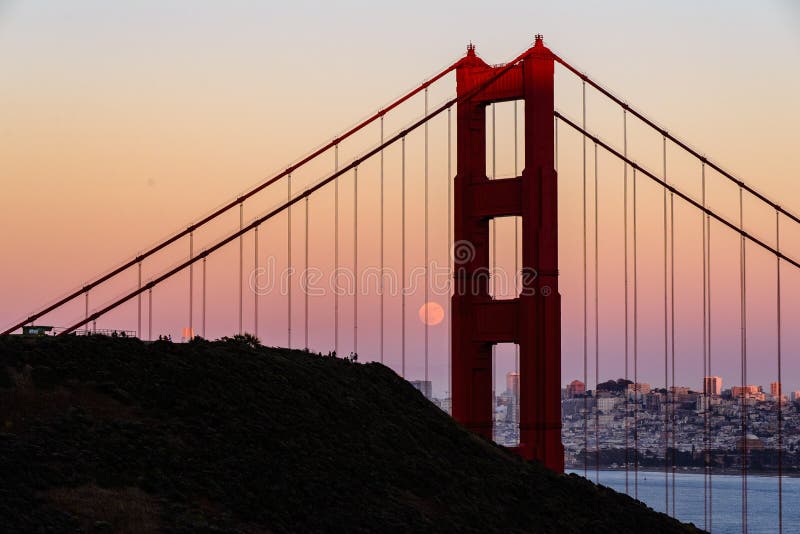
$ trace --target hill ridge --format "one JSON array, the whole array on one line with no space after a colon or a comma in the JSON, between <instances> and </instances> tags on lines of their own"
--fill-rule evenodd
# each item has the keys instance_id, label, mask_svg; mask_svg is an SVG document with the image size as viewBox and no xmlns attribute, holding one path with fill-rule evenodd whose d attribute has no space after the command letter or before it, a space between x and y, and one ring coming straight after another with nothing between
<instances>
[{"instance_id":1,"label":"hill ridge","mask_svg":"<svg viewBox=\"0 0 800 534\"><path fill-rule=\"evenodd\" d=\"M377 363L360 364L307 352L259 346L251 339L198 340L184 344L103 337L35 338L0 336L0 530L16 531L191 532L699 532L622 495L573 475L557 475L463 429L389 368Z\"/></svg>"}]
</instances>

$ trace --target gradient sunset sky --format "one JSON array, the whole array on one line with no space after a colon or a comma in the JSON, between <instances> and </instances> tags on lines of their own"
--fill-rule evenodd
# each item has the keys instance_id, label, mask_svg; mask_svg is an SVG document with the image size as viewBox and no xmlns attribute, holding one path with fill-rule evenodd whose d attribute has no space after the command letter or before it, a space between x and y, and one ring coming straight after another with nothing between
<instances>
[{"instance_id":1,"label":"gradient sunset sky","mask_svg":"<svg viewBox=\"0 0 800 534\"><path fill-rule=\"evenodd\" d=\"M461 57L470 41L489 64L507 61L532 44L536 32L557 53L657 122L793 213L800 213L800 135L800 5L793 1L661 2L370 2L140 1L136 2L0 0L0 252L0 326L8 325L194 221L293 162ZM561 291L564 296L563 382L582 377L581 141L565 128L560 129ZM621 165L600 155L600 379L622 377ZM676 202L677 383L700 387L702 374L700 216ZM643 182L640 379L663 386L661 191ZM714 370L729 385L739 382L738 241L720 229L715 235ZM775 378L774 259L748 248L748 382L766 385ZM237 246L209 261L208 338L231 334L236 328ZM445 121L431 123L431 259L447 264ZM800 273L784 268L784 388L800 390L800 330L791 326L800 312ZM361 169L359 266L375 265L377 256L377 163ZM409 265L422 263L421 133L409 138ZM186 322L187 277L182 275L155 294L153 334L179 335ZM325 268L332 264L330 188L312 202L310 263ZM399 155L397 147L386 151L387 207L387 264L398 265ZM263 298L259 336L269 345L287 343L284 297L272 295ZM590 92L588 126L607 140L621 140L621 114ZM330 351L332 298L328 295L312 298L310 347ZM629 129L631 157L660 174L660 137L632 124ZM408 379L421 378L422 326L416 317L423 295L408 297ZM359 359L377 359L376 296L360 301ZM438 395L446 390L446 321L430 329L431 376ZM699 165L670 148L668 176L691 194L699 193ZM498 107L498 176L513 175L509 104ZM557 108L572 118L580 118L580 83L557 68ZM286 218L263 228L259 252L285 262ZM352 262L352 177L342 179L342 259ZM715 208L737 221L737 194L717 176L707 174ZM399 371L397 298L387 300L386 363ZM774 213L746 206L747 228L774 242ZM135 300L117 315L102 320L97 327L135 329ZM375 127L341 151L340 161L347 162L379 139ZM236 212L196 239L197 250L239 224ZM246 206L248 220L285 198L285 186ZM787 254L800 259L800 229L784 223L782 241ZM402 126L424 110L419 97L387 124L387 133ZM329 157L296 179L296 191L329 172L334 163ZM64 326L83 316L83 301L42 322ZM295 261L302 261L303 207L293 213ZM294 345L303 340L303 301L298 292L293 312ZM431 90L431 108L455 92L452 75ZM145 278L180 260L185 248L145 266ZM93 307L134 285L129 276L107 292L92 296ZM514 362L507 346L498 352L498 385ZM244 327L252 332L252 296L247 296ZM350 351L352 332L347 325L340 332L344 352ZM499 247L500 260L513 270L510 246ZM342 301L342 323L349 325L353 304ZM251 236L245 241L247 266L253 265ZM508 238L512 226L503 220L498 231ZM594 369L593 331L588 352ZM446 296L430 297L445 306Z\"/></svg>"}]
</instances>

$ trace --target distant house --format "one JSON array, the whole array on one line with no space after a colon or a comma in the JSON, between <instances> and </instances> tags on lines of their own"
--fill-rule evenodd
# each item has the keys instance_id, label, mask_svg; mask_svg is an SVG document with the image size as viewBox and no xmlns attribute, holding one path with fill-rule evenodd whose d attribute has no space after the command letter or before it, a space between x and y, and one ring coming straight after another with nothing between
<instances>
[{"instance_id":1,"label":"distant house","mask_svg":"<svg viewBox=\"0 0 800 534\"><path fill-rule=\"evenodd\" d=\"M48 332L52 331L53 327L51 326L23 326L22 331L23 335L34 336L45 336Z\"/></svg>"}]
</instances>

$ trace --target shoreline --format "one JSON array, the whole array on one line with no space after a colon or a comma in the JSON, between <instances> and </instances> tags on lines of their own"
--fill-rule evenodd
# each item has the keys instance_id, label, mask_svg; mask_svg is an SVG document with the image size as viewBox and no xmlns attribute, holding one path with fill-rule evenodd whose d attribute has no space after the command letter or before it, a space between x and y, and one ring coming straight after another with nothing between
<instances>
[{"instance_id":1,"label":"shoreline","mask_svg":"<svg viewBox=\"0 0 800 534\"><path fill-rule=\"evenodd\" d=\"M778 471L747 471L747 477L778 478ZM711 476L742 476L741 470L737 469L720 470L711 470ZM675 474L685 474L704 475L702 468L676 468ZM651 473L664 474L664 470L648 467L647 468L639 467L638 472L643 473ZM781 474L781 478L800 478L800 471L794 471L790 473L785 472ZM601 467L599 471L612 472L625 472L624 468ZM576 467L565 467L565 471L572 471L582 476L583 466ZM587 474L595 471L594 467L587 469ZM634 469L629 469L629 473L635 473ZM668 474L672 474L671 470Z\"/></svg>"}]
</instances>

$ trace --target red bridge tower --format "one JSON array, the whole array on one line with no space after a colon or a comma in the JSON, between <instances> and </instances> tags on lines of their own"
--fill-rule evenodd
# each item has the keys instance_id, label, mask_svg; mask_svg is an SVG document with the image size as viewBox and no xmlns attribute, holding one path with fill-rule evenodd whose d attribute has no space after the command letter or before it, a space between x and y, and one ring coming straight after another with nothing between
<instances>
[{"instance_id":1,"label":"red bridge tower","mask_svg":"<svg viewBox=\"0 0 800 534\"><path fill-rule=\"evenodd\" d=\"M554 164L554 57L538 35L535 44L521 62L471 98L459 101L457 113L457 175L454 180L455 203L454 238L454 295L452 299L452 412L454 418L469 429L488 438L492 439L492 344L506 342L518 343L520 356L520 444L516 450L525 458L539 460L552 470L563 472L563 447L561 442L560 369L561 312L558 285L557 179ZM519 178L489 180L486 175L486 107L492 102L525 100L525 168ZM496 301L489 293L489 221L494 217L520 216L522 220L522 282L517 299ZM457 68L457 94L461 96L486 83L502 67L491 67L475 55L474 47L470 45L466 56Z\"/></svg>"}]
</instances>

